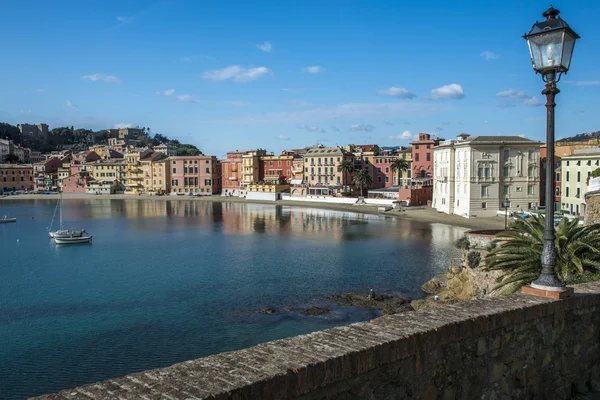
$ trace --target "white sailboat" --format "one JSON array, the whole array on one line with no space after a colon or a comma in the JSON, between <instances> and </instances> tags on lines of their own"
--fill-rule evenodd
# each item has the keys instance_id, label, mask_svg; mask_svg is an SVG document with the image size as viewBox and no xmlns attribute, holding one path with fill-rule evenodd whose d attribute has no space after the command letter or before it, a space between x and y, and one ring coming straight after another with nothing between
<instances>
[{"instance_id":1,"label":"white sailboat","mask_svg":"<svg viewBox=\"0 0 600 400\"><path fill-rule=\"evenodd\" d=\"M58 238L75 238L82 237L83 234L86 233L84 229L78 230L74 230L64 229L63 225L62 206L63 201L62 200L62 193L61 191L59 202L57 203L57 207L59 210L59 217L60 223L59 230L55 231L51 231L54 220L56 213L56 207L50 227L48 229L48 233L50 237L55 239Z\"/></svg>"}]
</instances>

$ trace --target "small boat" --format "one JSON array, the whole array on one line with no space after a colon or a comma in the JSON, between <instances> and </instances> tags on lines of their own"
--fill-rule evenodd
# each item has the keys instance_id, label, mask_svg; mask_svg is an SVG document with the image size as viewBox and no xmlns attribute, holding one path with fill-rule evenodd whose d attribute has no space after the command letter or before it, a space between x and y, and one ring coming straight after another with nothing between
<instances>
[{"instance_id":1,"label":"small boat","mask_svg":"<svg viewBox=\"0 0 600 400\"><path fill-rule=\"evenodd\" d=\"M64 229L63 225L62 208L62 192L61 192L59 201L56 206L52 220L49 228L48 229L48 233L50 237L54 239L59 238L81 237L87 232L83 229L80 230ZM60 215L60 225L58 231L51 231L57 209L59 209Z\"/></svg>"},{"instance_id":2,"label":"small boat","mask_svg":"<svg viewBox=\"0 0 600 400\"><path fill-rule=\"evenodd\" d=\"M87 236L73 237L74 236L68 237L55 237L55 241L57 245L60 244L76 244L91 243L92 239L92 236L86 235Z\"/></svg>"},{"instance_id":3,"label":"small boat","mask_svg":"<svg viewBox=\"0 0 600 400\"><path fill-rule=\"evenodd\" d=\"M0 223L14 223L16 222L16 218L9 218L5 215L1 220L0 218Z\"/></svg>"}]
</instances>

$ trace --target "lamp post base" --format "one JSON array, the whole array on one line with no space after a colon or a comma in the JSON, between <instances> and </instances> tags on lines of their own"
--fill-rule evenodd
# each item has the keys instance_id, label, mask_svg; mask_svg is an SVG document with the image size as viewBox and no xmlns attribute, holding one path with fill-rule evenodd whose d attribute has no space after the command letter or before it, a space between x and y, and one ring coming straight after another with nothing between
<instances>
[{"instance_id":1,"label":"lamp post base","mask_svg":"<svg viewBox=\"0 0 600 400\"><path fill-rule=\"evenodd\" d=\"M524 286L522 288L521 293L541 297L545 297L557 299L561 299L569 297L574 293L573 288L565 287L564 286L559 288L553 287L545 287L538 285L530 284L532 285Z\"/></svg>"}]
</instances>

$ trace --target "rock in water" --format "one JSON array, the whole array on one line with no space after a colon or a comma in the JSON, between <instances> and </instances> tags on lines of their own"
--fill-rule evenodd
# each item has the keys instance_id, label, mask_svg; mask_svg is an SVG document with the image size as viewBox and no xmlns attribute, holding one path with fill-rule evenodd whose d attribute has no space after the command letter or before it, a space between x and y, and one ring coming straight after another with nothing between
<instances>
[{"instance_id":1,"label":"rock in water","mask_svg":"<svg viewBox=\"0 0 600 400\"><path fill-rule=\"evenodd\" d=\"M276 310L270 307L266 307L259 310L258 313L263 314L272 314L276 312Z\"/></svg>"},{"instance_id":2,"label":"rock in water","mask_svg":"<svg viewBox=\"0 0 600 400\"><path fill-rule=\"evenodd\" d=\"M318 307L314 306L316 307L311 307L301 312L301 315L306 316L314 316L321 315L329 313L329 308L323 307Z\"/></svg>"}]
</instances>

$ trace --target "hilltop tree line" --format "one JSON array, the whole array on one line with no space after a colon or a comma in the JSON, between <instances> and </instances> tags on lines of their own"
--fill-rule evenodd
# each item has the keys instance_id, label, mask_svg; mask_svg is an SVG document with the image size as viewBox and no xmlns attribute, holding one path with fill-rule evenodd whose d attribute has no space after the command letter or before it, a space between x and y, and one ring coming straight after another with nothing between
<instances>
[{"instance_id":1,"label":"hilltop tree line","mask_svg":"<svg viewBox=\"0 0 600 400\"><path fill-rule=\"evenodd\" d=\"M61 150L66 146L70 148L74 151L79 151L86 150L90 145L103 144L108 144L109 132L106 130L95 131L81 128L77 129L67 126L54 128L50 131L46 143L36 138L24 137L16 126L4 122L0 122L0 138L12 140L13 142L22 146L43 152L47 152ZM170 139L165 135L159 133L151 134L150 129L143 127L143 133L136 138L139 142L139 146L155 146L161 144L168 144L174 148L178 155L198 155L202 154L196 146L189 144L183 144L175 139Z\"/></svg>"},{"instance_id":2,"label":"hilltop tree line","mask_svg":"<svg viewBox=\"0 0 600 400\"><path fill-rule=\"evenodd\" d=\"M572 137L561 139L556 142L577 142L586 141L592 139L600 139L600 131L593 131L595 132L581 133L576 135Z\"/></svg>"}]
</instances>

